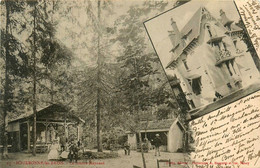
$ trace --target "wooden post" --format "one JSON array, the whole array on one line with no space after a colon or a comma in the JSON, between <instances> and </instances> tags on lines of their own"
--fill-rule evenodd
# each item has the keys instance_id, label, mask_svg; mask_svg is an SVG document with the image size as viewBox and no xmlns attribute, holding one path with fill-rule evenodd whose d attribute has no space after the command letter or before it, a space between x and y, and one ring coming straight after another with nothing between
<instances>
[{"instance_id":1,"label":"wooden post","mask_svg":"<svg viewBox=\"0 0 260 168\"><path fill-rule=\"evenodd\" d=\"M27 142L28 146L27 149L29 153L30 151L30 122L28 119L27 126Z\"/></svg>"},{"instance_id":2,"label":"wooden post","mask_svg":"<svg viewBox=\"0 0 260 168\"><path fill-rule=\"evenodd\" d=\"M19 129L18 134L18 151L21 151L21 131L20 127L21 127L20 123L18 123L19 128L18 131Z\"/></svg>"},{"instance_id":3,"label":"wooden post","mask_svg":"<svg viewBox=\"0 0 260 168\"><path fill-rule=\"evenodd\" d=\"M48 125L46 123L45 126L45 142L47 145L47 135L48 137L47 133L48 129Z\"/></svg>"},{"instance_id":4,"label":"wooden post","mask_svg":"<svg viewBox=\"0 0 260 168\"><path fill-rule=\"evenodd\" d=\"M45 128L45 141L46 145L47 143L48 137L47 139L48 133L47 135L48 129L48 125L49 125L47 121L46 122L45 124L44 122Z\"/></svg>"},{"instance_id":5,"label":"wooden post","mask_svg":"<svg viewBox=\"0 0 260 168\"><path fill-rule=\"evenodd\" d=\"M79 141L80 138L79 133L79 125L77 123L77 140Z\"/></svg>"},{"instance_id":6,"label":"wooden post","mask_svg":"<svg viewBox=\"0 0 260 168\"><path fill-rule=\"evenodd\" d=\"M65 136L67 140L68 138L68 125L65 119L64 127L65 131Z\"/></svg>"},{"instance_id":7,"label":"wooden post","mask_svg":"<svg viewBox=\"0 0 260 168\"><path fill-rule=\"evenodd\" d=\"M166 144L166 151L170 151L168 150L169 142L169 131L171 130L167 131L168 132L164 133L165 134L167 139Z\"/></svg>"}]
</instances>

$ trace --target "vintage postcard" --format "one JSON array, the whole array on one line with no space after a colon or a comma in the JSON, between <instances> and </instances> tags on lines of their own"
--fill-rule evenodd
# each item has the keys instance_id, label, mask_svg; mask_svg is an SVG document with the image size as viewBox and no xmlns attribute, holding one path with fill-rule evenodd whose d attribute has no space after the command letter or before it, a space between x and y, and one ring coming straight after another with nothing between
<instances>
[{"instance_id":1,"label":"vintage postcard","mask_svg":"<svg viewBox=\"0 0 260 168\"><path fill-rule=\"evenodd\" d=\"M1 154L0 167L29 168L41 167L66 168L75 167L98 168L161 168L165 167L186 168L260 168L260 76L259 72L260 36L260 5L258 0L212 0L150 0L146 1L124 0L2 0L0 4L1 35L0 72L0 148Z\"/></svg>"},{"instance_id":2,"label":"vintage postcard","mask_svg":"<svg viewBox=\"0 0 260 168\"><path fill-rule=\"evenodd\" d=\"M259 48L258 40L259 34L259 3L255 1L242 2L238 1L191 1L148 20L144 24L154 48L160 59L166 73L171 86L179 103L183 109L187 109L187 113L186 120L189 124L188 143L188 150L191 160L187 163L192 167L260 167L258 160L260 156L259 135L260 130L259 126L259 88L260 84L259 71L259 59L257 51Z\"/></svg>"}]
</instances>

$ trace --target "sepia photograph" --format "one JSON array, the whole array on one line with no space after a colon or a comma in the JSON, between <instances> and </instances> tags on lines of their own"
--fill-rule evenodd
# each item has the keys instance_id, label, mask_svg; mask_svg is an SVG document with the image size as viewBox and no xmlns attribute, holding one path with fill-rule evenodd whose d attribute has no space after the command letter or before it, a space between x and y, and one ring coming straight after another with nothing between
<instances>
[{"instance_id":1,"label":"sepia photograph","mask_svg":"<svg viewBox=\"0 0 260 168\"><path fill-rule=\"evenodd\" d=\"M145 22L146 29L163 66L170 81L176 80L171 85L176 96L181 95L186 101L186 105L194 114L200 109L206 106L221 106L228 103L240 98L259 89L260 80L259 71L260 69L259 58L254 48L250 38L247 34L244 24L240 17L234 1L222 1L204 2L192 1ZM217 107L209 107L213 109Z\"/></svg>"},{"instance_id":2,"label":"sepia photograph","mask_svg":"<svg viewBox=\"0 0 260 168\"><path fill-rule=\"evenodd\" d=\"M33 1L17 0L2 0L1 5L1 46L0 69L0 115L1 133L0 144L1 158L0 167L92 167L134 168L144 167L149 168L167 166L172 162L184 162L186 158L185 151L184 137L187 126L181 116L184 114L179 107L160 62L147 35L143 22L150 18L183 2L173 1L129 1L89 0L37 0Z\"/></svg>"},{"instance_id":3,"label":"sepia photograph","mask_svg":"<svg viewBox=\"0 0 260 168\"><path fill-rule=\"evenodd\" d=\"M160 0L32 0L1 0L0 5L1 34L0 49L0 167L27 168L43 167L64 168L78 167L95 168L161 168L165 167L184 168L234 167L245 168L260 168L260 140L259 136L260 126L260 90L260 66L258 48L258 34L252 34L258 30L260 4L257 0L253 0L238 4L234 1Z\"/></svg>"},{"instance_id":4,"label":"sepia photograph","mask_svg":"<svg viewBox=\"0 0 260 168\"><path fill-rule=\"evenodd\" d=\"M149 37L165 71L168 79L177 101L186 116L184 120L188 123L186 134L186 151L191 159L188 161L189 167L246 167L255 168L259 167L258 158L260 157L259 142L260 121L259 112L259 99L260 79L259 73L260 67L258 54L255 48L259 46L258 43L253 43L248 33L253 31L246 29L245 20L248 25L250 18L254 24L250 25L257 33L259 18L255 9L259 9L259 5L256 1L245 2L243 7L238 7L244 14L246 10L249 15L242 20L236 1L191 1L160 14L144 22Z\"/></svg>"}]
</instances>

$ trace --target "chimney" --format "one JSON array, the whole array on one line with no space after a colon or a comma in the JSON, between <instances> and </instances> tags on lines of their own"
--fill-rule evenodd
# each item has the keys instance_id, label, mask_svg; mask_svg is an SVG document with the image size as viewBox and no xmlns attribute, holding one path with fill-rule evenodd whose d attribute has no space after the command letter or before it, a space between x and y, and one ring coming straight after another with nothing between
<instances>
[{"instance_id":1,"label":"chimney","mask_svg":"<svg viewBox=\"0 0 260 168\"><path fill-rule=\"evenodd\" d=\"M220 10L221 21L224 26L226 26L230 27L230 26L234 21L229 20L226 15L224 11L221 9Z\"/></svg>"},{"instance_id":2,"label":"chimney","mask_svg":"<svg viewBox=\"0 0 260 168\"><path fill-rule=\"evenodd\" d=\"M177 46L176 45L180 42L180 38L181 39L179 30L175 21L171 18L171 24L173 29L172 31L168 31L169 33L169 37L172 43L173 47L173 48Z\"/></svg>"}]
</instances>

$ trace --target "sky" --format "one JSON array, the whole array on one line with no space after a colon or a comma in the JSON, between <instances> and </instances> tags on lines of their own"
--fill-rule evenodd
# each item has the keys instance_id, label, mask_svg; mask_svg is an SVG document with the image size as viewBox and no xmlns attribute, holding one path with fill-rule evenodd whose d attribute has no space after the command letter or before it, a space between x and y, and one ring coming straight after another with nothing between
<instances>
[{"instance_id":1,"label":"sky","mask_svg":"<svg viewBox=\"0 0 260 168\"><path fill-rule=\"evenodd\" d=\"M197 1L192 1L173 9L146 22L145 23L146 28L149 35L156 51L162 63L163 67L167 67L166 66L170 60L171 56L170 50L172 49L172 45L170 40L168 36L168 31L172 31L171 22L171 17L175 21L180 31L184 26L198 9L203 5L216 19L220 19L219 13L220 9L224 10L227 16L230 20L234 20L236 23L239 19L239 16L237 12L236 8L234 4L231 0L219 1L215 0L213 1L209 1L195 0Z\"/></svg>"},{"instance_id":2,"label":"sky","mask_svg":"<svg viewBox=\"0 0 260 168\"><path fill-rule=\"evenodd\" d=\"M80 25L74 24L65 18L59 18L59 23L57 33L56 35L58 39L63 42L66 46L72 50L75 56L78 61L76 61L76 66L79 63L83 65L96 66L96 61L93 61L93 58L86 47L82 46L76 46L75 48L75 43L73 43L74 39L69 36L67 30L72 30L74 33L79 35L82 31L86 30L86 34L79 37L76 37L77 43L85 43L89 44L93 42L91 37L94 33L90 25L92 23L86 13L87 4L82 1L78 1L78 4L72 4L69 2L63 7L69 7L74 5L69 15L73 15ZM140 5L144 2L141 1L131 0L124 1L120 0L115 0L111 2L113 3L112 8L113 14L107 15L106 10L102 10L101 18L105 26L109 27L113 27L114 21L120 16L126 14L129 9L130 5ZM118 49L115 45L111 45L113 54L117 54L115 50ZM94 10L96 9L96 4L97 4L94 0L92 3ZM93 12L96 18L97 12L98 11L94 11L94 12ZM101 40L105 40L104 36ZM78 5L80 7L74 7Z\"/></svg>"}]
</instances>

